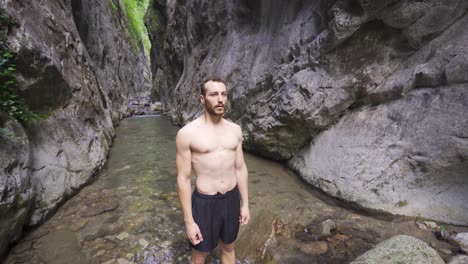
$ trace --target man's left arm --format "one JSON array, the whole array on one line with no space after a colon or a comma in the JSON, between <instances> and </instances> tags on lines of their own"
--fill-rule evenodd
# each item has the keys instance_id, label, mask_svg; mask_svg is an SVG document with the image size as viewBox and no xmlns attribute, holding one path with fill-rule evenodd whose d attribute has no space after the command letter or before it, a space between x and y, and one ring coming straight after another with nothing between
<instances>
[{"instance_id":1,"label":"man's left arm","mask_svg":"<svg viewBox=\"0 0 468 264\"><path fill-rule=\"evenodd\" d=\"M241 209L240 218L239 220L241 224L247 224L250 219L249 205L248 196L248 171L244 159L242 147L242 142L243 138L241 129L238 127L237 135L239 136L239 143L236 150L236 161L235 165L237 181L240 194L242 202Z\"/></svg>"}]
</instances>

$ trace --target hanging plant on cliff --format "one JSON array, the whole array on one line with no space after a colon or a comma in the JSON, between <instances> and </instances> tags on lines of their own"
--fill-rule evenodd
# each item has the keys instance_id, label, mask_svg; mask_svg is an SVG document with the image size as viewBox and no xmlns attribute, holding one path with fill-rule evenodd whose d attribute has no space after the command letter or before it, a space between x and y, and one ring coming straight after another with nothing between
<instances>
[{"instance_id":1,"label":"hanging plant on cliff","mask_svg":"<svg viewBox=\"0 0 468 264\"><path fill-rule=\"evenodd\" d=\"M0 135L6 134L11 136L11 132L3 126L9 117L21 121L28 121L42 119L46 118L47 115L42 115L32 112L25 103L23 99L17 94L17 82L13 73L16 69L12 61L14 55L9 50L6 42L8 31L16 24L0 9L0 113Z\"/></svg>"}]
</instances>

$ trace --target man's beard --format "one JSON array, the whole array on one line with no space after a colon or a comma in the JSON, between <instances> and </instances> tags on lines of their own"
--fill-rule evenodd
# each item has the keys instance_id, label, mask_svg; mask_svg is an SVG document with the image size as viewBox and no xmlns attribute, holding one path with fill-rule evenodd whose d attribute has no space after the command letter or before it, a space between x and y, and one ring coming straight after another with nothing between
<instances>
[{"instance_id":1,"label":"man's beard","mask_svg":"<svg viewBox=\"0 0 468 264\"><path fill-rule=\"evenodd\" d=\"M218 107L219 106L214 106L216 107L207 107L206 110L210 115L221 116L223 116L225 112L225 106L222 106L222 111L216 111Z\"/></svg>"}]
</instances>

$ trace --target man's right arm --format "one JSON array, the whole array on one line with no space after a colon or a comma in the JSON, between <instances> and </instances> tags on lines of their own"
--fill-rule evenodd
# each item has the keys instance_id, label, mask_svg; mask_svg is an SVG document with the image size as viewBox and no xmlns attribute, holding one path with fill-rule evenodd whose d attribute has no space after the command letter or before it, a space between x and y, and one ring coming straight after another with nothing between
<instances>
[{"instance_id":1,"label":"man's right arm","mask_svg":"<svg viewBox=\"0 0 468 264\"><path fill-rule=\"evenodd\" d=\"M191 168L191 162L190 139L187 134L187 130L182 129L177 133L176 140L176 155L177 177L178 191L184 216L184 219L187 235L191 243L195 245L199 243L203 240L198 226L195 222L192 215L191 200L191 186L190 182Z\"/></svg>"}]
</instances>

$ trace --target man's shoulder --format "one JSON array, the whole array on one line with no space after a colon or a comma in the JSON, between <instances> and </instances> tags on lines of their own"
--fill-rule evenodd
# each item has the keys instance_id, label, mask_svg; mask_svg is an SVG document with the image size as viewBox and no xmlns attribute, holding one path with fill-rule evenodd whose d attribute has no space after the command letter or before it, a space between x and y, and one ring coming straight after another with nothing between
<instances>
[{"instance_id":1,"label":"man's shoulder","mask_svg":"<svg viewBox=\"0 0 468 264\"><path fill-rule=\"evenodd\" d=\"M231 128L239 128L241 127L237 124L227 119L223 118L223 120L225 123L226 124Z\"/></svg>"},{"instance_id":2,"label":"man's shoulder","mask_svg":"<svg viewBox=\"0 0 468 264\"><path fill-rule=\"evenodd\" d=\"M228 127L234 131L239 134L239 133L242 134L241 127L237 124L233 122L226 119L224 119L224 120L228 126Z\"/></svg>"},{"instance_id":3,"label":"man's shoulder","mask_svg":"<svg viewBox=\"0 0 468 264\"><path fill-rule=\"evenodd\" d=\"M188 137L196 130L199 125L199 118L196 119L188 123L181 128L177 133L177 137Z\"/></svg>"}]
</instances>

